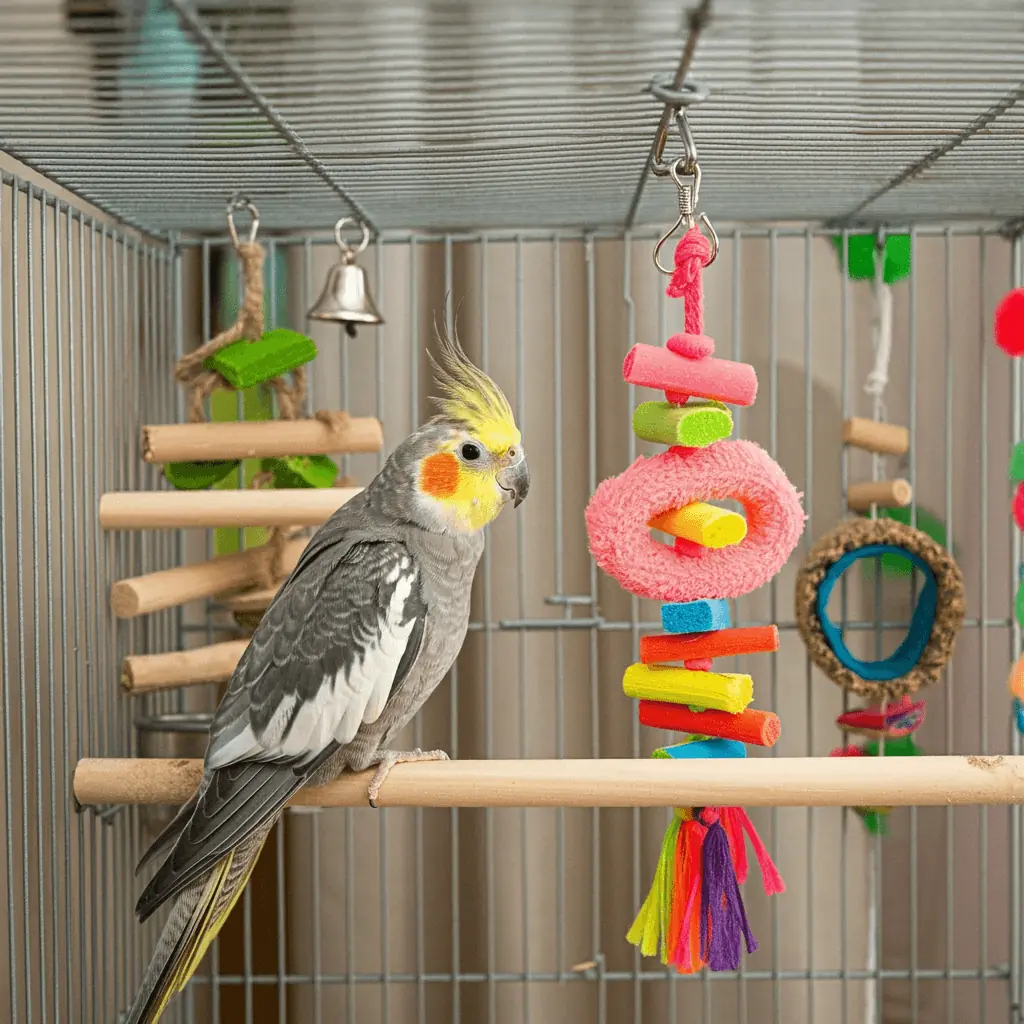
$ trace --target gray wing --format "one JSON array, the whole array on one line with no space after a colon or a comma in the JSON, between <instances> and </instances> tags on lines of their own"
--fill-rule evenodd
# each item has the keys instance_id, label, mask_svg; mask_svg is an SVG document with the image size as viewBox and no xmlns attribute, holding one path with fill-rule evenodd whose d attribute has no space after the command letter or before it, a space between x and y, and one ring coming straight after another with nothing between
<instances>
[{"instance_id":1,"label":"gray wing","mask_svg":"<svg viewBox=\"0 0 1024 1024\"><path fill-rule=\"evenodd\" d=\"M275 816L304 782L338 749L353 738L362 723L375 721L408 673L419 651L426 613L421 594L418 567L403 543L396 541L342 542L320 550L300 563L265 614L238 665L211 727L203 785L170 853L141 896L135 910L142 920L216 863L229 850Z\"/></svg>"}]
</instances>

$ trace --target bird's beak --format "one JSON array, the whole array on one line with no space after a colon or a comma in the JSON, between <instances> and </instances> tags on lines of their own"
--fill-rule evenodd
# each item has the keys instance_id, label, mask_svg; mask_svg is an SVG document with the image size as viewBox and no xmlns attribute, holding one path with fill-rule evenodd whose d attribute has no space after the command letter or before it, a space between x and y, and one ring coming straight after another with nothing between
<instances>
[{"instance_id":1,"label":"bird's beak","mask_svg":"<svg viewBox=\"0 0 1024 1024\"><path fill-rule=\"evenodd\" d=\"M497 475L497 482L505 496L505 501L514 501L514 507L518 507L528 494L530 479L528 468L525 457L516 464L499 471Z\"/></svg>"}]
</instances>

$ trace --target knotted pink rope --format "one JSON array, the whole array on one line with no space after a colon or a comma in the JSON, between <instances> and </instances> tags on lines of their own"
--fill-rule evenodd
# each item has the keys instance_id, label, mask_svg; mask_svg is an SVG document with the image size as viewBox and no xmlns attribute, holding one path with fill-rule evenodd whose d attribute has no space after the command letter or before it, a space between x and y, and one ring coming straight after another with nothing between
<instances>
[{"instance_id":1,"label":"knotted pink rope","mask_svg":"<svg viewBox=\"0 0 1024 1024\"><path fill-rule=\"evenodd\" d=\"M687 334L700 336L703 332L703 307L702 272L710 256L710 243L695 225L683 237L677 245L674 254L675 270L666 291L668 297L684 299L684 329Z\"/></svg>"}]
</instances>

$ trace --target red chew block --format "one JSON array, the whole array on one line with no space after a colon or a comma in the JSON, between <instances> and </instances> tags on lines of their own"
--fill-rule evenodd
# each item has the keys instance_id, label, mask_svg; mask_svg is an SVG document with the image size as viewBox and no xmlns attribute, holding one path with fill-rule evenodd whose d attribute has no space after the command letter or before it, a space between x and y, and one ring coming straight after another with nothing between
<instances>
[{"instance_id":1,"label":"red chew block","mask_svg":"<svg viewBox=\"0 0 1024 1024\"><path fill-rule=\"evenodd\" d=\"M994 317L994 337L997 345L1010 356L1015 357L1024 354L1024 288L1018 288L1009 292L998 304Z\"/></svg>"},{"instance_id":2,"label":"red chew block","mask_svg":"<svg viewBox=\"0 0 1024 1024\"><path fill-rule=\"evenodd\" d=\"M1024 530L1024 483L1020 483L1016 489L1013 504L1013 514L1015 522L1019 529Z\"/></svg>"},{"instance_id":3,"label":"red chew block","mask_svg":"<svg viewBox=\"0 0 1024 1024\"><path fill-rule=\"evenodd\" d=\"M623 365L623 376L626 382L666 392L669 401L676 401L683 395L702 397L740 406L751 406L756 399L757 379L753 367L747 364L714 358L692 359L682 357L667 349L638 343L628 352Z\"/></svg>"},{"instance_id":4,"label":"red chew block","mask_svg":"<svg viewBox=\"0 0 1024 1024\"><path fill-rule=\"evenodd\" d=\"M662 634L645 636L640 639L640 657L643 664L653 664L778 651L779 645L779 634L776 625L728 628L711 632L691 634Z\"/></svg>"},{"instance_id":5,"label":"red chew block","mask_svg":"<svg viewBox=\"0 0 1024 1024\"><path fill-rule=\"evenodd\" d=\"M684 668L694 671L704 671L708 672L712 671L713 665L712 659L708 658L692 659L684 660Z\"/></svg>"},{"instance_id":6,"label":"red chew block","mask_svg":"<svg viewBox=\"0 0 1024 1024\"><path fill-rule=\"evenodd\" d=\"M712 356L715 350L714 340L707 336L682 333L674 335L666 342L666 347L670 350L681 356L692 359L700 359Z\"/></svg>"},{"instance_id":7,"label":"red chew block","mask_svg":"<svg viewBox=\"0 0 1024 1024\"><path fill-rule=\"evenodd\" d=\"M737 740L744 743L767 747L773 746L780 736L781 726L778 716L771 712L748 709L736 714L716 710L694 711L685 706L661 702L642 700L639 706L639 720L645 726L718 738Z\"/></svg>"}]
</instances>

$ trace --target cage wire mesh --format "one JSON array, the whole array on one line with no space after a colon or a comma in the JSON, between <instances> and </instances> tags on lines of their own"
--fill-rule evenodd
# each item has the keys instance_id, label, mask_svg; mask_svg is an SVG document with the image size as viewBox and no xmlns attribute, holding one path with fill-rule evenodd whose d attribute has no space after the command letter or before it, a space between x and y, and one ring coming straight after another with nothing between
<instances>
[{"instance_id":1,"label":"cage wire mesh","mask_svg":"<svg viewBox=\"0 0 1024 1024\"><path fill-rule=\"evenodd\" d=\"M96 511L101 493L168 486L139 456L140 426L183 419L173 362L219 326L236 297L223 216L225 196L243 187L261 210L269 322L309 332L319 347L310 406L380 417L388 451L425 415L434 316L446 322L510 396L523 429L535 481L529 502L494 526L476 584L471 631L458 665L402 740L467 757L643 757L662 740L639 727L617 681L644 632L659 628L656 607L624 595L589 560L581 512L597 482L649 449L628 431L638 394L620 382L621 357L636 340L661 341L682 323L649 259L657 231L626 226L660 109L643 88L678 62L685 22L678 3L416 4L65 2L0 2L0 148L52 180L7 159L0 188L0 593L3 686L4 872L11 899L0 943L10 969L0 973L15 1021L116 1021L135 991L161 922L134 923L135 861L166 819L165 808L74 810L69 774L80 756L199 756L216 694L207 686L132 699L116 685L125 654L174 650L239 634L215 603L118 622L107 611L110 582L211 554L208 532L101 532ZM1002 681L1021 644L1011 610L1021 546L1007 509L1006 451L1021 435L1020 372L990 343L993 305L1021 277L1020 248L995 226L1018 216L1019 4L715 3L692 68L713 94L690 115L704 173L701 204L721 227L722 254L705 276L707 328L723 356L753 363L762 385L758 404L737 416L736 434L762 443L803 493L809 522L799 554L843 515L846 484L869 477L870 460L841 450L842 418L869 412L871 285L845 279L828 230L786 221L911 224L913 274L897 288L888 415L912 430L906 474L919 507L943 519L966 579L968 614L950 670L931 691L920 743L929 753L1016 753ZM168 1019L175 1021L816 1021L990 1021L1021 1019L1020 822L1017 807L899 810L887 837L869 837L852 810L789 808L753 813L789 886L771 902L747 891L760 949L737 973L680 978L636 955L623 939L658 856L663 810L290 810L272 836L244 898ZM810 666L792 620L793 564L765 589L736 603L740 623L780 623L779 654L745 659L761 705L779 711L786 729L770 756L827 755L843 695ZM329 225L347 212L383 231L362 259L387 323L351 338L304 318L336 253ZM851 579L843 619L864 653L891 648L907 626L909 587ZM674 190L650 179L635 215L638 226L671 221ZM367 483L384 455L351 455L341 471Z\"/></svg>"}]
</instances>

